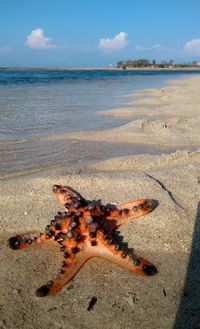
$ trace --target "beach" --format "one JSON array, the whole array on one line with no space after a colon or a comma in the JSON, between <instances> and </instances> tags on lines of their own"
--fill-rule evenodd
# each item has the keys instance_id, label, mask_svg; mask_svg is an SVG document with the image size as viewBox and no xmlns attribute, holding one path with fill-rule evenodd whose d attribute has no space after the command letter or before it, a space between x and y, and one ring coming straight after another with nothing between
<instances>
[{"instance_id":1,"label":"beach","mask_svg":"<svg viewBox=\"0 0 200 329\"><path fill-rule=\"evenodd\" d=\"M94 328L101 329L141 328L146 329L198 328L200 324L200 310L199 306L200 284L199 278L200 268L199 246L200 232L200 116L199 108L200 100L200 75L187 78L169 81L164 87L138 91L124 98L124 105L110 110L97 111L96 116L123 117L131 119L128 123L115 128L92 131L70 132L51 137L42 137L43 141L53 139L59 141L71 140L75 143L111 143L117 145L136 145L161 148L162 154L145 154L110 157L108 151L106 159L86 159L75 164L60 165L46 172L37 173L1 180L1 210L0 249L1 275L0 286L1 291L0 302L0 329L43 329L47 328L64 329ZM52 198L52 184L66 184L77 190L88 199L101 199L103 203L120 203L130 200L145 198L158 200L158 207L146 216L135 221L130 220L119 229L130 247L134 247L138 254L154 263L158 270L158 275L146 278L136 275L118 266L100 258L94 258L87 262L71 282L56 295L43 298L36 297L35 292L58 268L62 256L55 244L48 241L42 245L35 246L26 250L16 251L9 249L7 242L8 238L18 233L43 231L45 227L59 210L65 210ZM88 306L94 295L97 300L92 309L88 312ZM163 153L167 148L168 154Z\"/></svg>"},{"instance_id":2,"label":"beach","mask_svg":"<svg viewBox=\"0 0 200 329\"><path fill-rule=\"evenodd\" d=\"M134 120L127 124L115 129L97 133L96 131L92 134L91 132L82 133L71 136L82 140L115 141L134 143L155 145L163 147L182 147L199 146L200 142L199 125L200 121L199 112L199 77L191 77L189 84L187 78L180 81L172 81L167 87L159 89L151 89L133 94L133 98L139 98L129 102L124 101L124 105L132 106L132 108L116 109L105 111L99 111L98 114L117 117L124 116L135 117L139 116L138 120Z\"/></svg>"}]
</instances>

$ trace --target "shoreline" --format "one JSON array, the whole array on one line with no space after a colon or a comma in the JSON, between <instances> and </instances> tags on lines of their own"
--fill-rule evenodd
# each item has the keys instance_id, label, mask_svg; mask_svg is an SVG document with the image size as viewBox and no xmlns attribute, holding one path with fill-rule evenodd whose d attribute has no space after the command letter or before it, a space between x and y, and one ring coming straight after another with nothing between
<instances>
[{"instance_id":1,"label":"shoreline","mask_svg":"<svg viewBox=\"0 0 200 329\"><path fill-rule=\"evenodd\" d=\"M1 214L0 243L0 279L1 284L0 309L0 326L4 329L43 329L47 328L58 329L80 329L93 327L94 322L97 329L117 329L139 327L143 329L174 329L195 327L200 321L200 316L197 310L200 292L199 281L200 263L199 259L200 205L200 137L199 131L200 121L199 107L200 97L200 77L194 77L172 82L162 88L139 92L137 100L130 101L130 110L142 110L145 118L139 119L131 114L131 121L126 125L104 131L59 135L60 139L71 138L78 141L96 141L117 143L138 141L139 145L148 144L170 146L176 146L177 151L170 154L153 155L145 154L110 158L84 162L45 174L17 178L3 181L1 185L2 196L0 200ZM48 242L44 245L17 252L10 250L7 245L7 239L17 233L42 231L58 211L65 209L52 200L51 190L52 184L63 184L71 186L89 199L102 199L102 203L119 203L130 200L142 198L155 199L159 204L157 208L146 216L134 222L130 220L120 229L122 237L137 253L153 262L158 267L158 275L147 278L138 276L107 261L96 258L89 261L74 278L57 296L42 299L35 297L35 290L44 283L58 268L61 258L60 252ZM86 309L93 296L98 299L91 312ZM185 148L196 145L199 149L192 152L178 149L181 145ZM123 115L123 109L113 111L102 115Z\"/></svg>"},{"instance_id":2,"label":"shoreline","mask_svg":"<svg viewBox=\"0 0 200 329\"><path fill-rule=\"evenodd\" d=\"M21 140L12 140L0 143L2 150L2 158L0 179L4 179L12 177L23 176L29 174L31 175L38 172L45 173L53 170L50 168L71 167L77 162L84 162L88 159L92 160L105 159L112 157L145 153L155 154L168 153L177 149L172 146L163 147L163 145L143 144L141 147L141 143L125 141L116 143L115 141L110 142L104 141L79 141L75 138L71 138L70 132L69 135L49 135L50 131L48 135L43 137L35 136L33 138L25 137ZM99 114L102 115L102 111L92 113L93 118L99 125L105 127L100 130L100 134L103 134L104 130L114 127L123 127L124 124L143 117L141 105L134 112L131 105L126 105L126 110L121 111L120 120L116 119L104 117L100 118ZM132 100L132 95L119 95L117 103L109 103L109 107L117 106L117 114L119 114L119 105ZM162 75L161 81L158 88L165 87L169 78ZM141 89L135 93L135 100L140 100L140 96L139 92L147 91L141 84ZM77 130L90 132L89 128L82 129L78 124L74 133L75 135ZM153 88L156 84L149 82L148 86ZM133 117L126 116L127 110ZM111 114L114 110L112 109L105 113ZM196 150L195 146L188 150ZM132 89L128 88L127 92L130 93ZM176 73L177 80L180 77ZM96 128L97 133L99 133L98 128ZM37 151L37 149L41 149L41 152ZM108 123L110 121L110 128ZM102 108L108 108L104 106ZM3 158L5 153L5 158Z\"/></svg>"},{"instance_id":3,"label":"shoreline","mask_svg":"<svg viewBox=\"0 0 200 329\"><path fill-rule=\"evenodd\" d=\"M107 129L100 131L90 131L65 134L56 138L68 137L80 141L95 141L126 142L136 144L144 144L166 148L177 147L175 148L192 146L196 147L200 147L200 136L199 131L200 121L199 108L200 96L199 92L200 82L200 75L179 80L173 80L164 87L137 92L132 95L134 99L131 101L124 101L123 104L130 107L118 109L111 109L97 112L96 115L101 115L117 117L130 117L130 122L117 128ZM135 100L135 96L140 98Z\"/></svg>"}]
</instances>

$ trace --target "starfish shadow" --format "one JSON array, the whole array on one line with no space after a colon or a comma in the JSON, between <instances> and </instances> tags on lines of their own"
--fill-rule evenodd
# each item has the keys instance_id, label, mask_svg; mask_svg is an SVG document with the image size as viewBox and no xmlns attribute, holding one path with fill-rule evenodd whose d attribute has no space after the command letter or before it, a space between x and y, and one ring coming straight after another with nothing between
<instances>
[{"instance_id":1,"label":"starfish shadow","mask_svg":"<svg viewBox=\"0 0 200 329\"><path fill-rule=\"evenodd\" d=\"M175 324L173 329L200 329L200 202L198 202L197 209L196 220L194 230L192 243L191 248L190 258L188 264L184 287L180 302L176 316Z\"/></svg>"}]
</instances>

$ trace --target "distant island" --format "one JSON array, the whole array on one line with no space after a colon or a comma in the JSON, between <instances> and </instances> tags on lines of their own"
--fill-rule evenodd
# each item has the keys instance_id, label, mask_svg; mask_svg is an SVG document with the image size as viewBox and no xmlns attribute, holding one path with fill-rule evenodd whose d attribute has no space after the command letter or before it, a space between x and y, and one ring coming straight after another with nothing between
<instances>
[{"instance_id":1,"label":"distant island","mask_svg":"<svg viewBox=\"0 0 200 329\"><path fill-rule=\"evenodd\" d=\"M199 68L200 70L200 61L194 61L187 63L175 63L174 60L167 61L163 61L159 63L157 63L155 59L151 61L147 59L136 59L138 60L134 60L118 61L117 66L117 68L125 69L136 68L149 68L153 69L158 68L164 68L168 69L173 68Z\"/></svg>"}]
</instances>

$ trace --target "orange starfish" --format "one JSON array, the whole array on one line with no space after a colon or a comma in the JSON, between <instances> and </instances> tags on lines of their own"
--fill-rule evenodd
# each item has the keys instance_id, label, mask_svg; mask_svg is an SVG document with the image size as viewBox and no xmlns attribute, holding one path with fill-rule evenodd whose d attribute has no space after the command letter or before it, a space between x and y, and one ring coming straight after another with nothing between
<instances>
[{"instance_id":1,"label":"orange starfish","mask_svg":"<svg viewBox=\"0 0 200 329\"><path fill-rule=\"evenodd\" d=\"M12 249L16 250L28 247L36 243L41 243L48 239L53 239L61 245L60 249L63 253L63 260L61 264L61 268L52 277L48 282L36 291L36 295L40 297L56 293L72 279L87 260L93 257L103 257L126 268L131 271L141 275L151 276L157 273L156 267L147 260L135 254L133 249L129 249L126 243L122 242L122 238L116 229L127 221L127 218L135 219L149 213L155 206L155 200L137 200L124 203L117 206L112 204L102 205L101 200L95 201L86 200L78 192L67 186L53 185L53 194L57 200L67 208L65 212L59 212L47 227L45 233L17 235L9 239L9 244Z\"/></svg>"}]
</instances>

